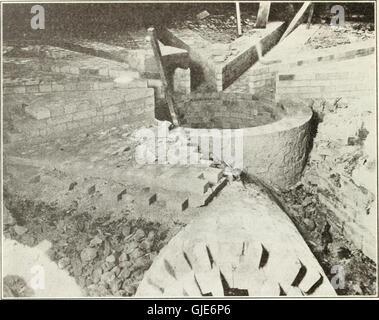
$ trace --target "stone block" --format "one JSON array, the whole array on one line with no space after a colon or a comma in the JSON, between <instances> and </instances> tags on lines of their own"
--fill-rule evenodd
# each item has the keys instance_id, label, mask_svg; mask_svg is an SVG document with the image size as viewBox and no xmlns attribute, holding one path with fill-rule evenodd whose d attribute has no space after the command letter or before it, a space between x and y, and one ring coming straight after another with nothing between
<instances>
[{"instance_id":1,"label":"stone block","mask_svg":"<svg viewBox=\"0 0 379 320\"><path fill-rule=\"evenodd\" d=\"M163 200L167 209L171 210L175 212L182 212L186 210L189 206L189 202L188 197L185 193L177 192L168 193L164 192L159 192L158 196L160 201Z\"/></svg>"},{"instance_id":2,"label":"stone block","mask_svg":"<svg viewBox=\"0 0 379 320\"><path fill-rule=\"evenodd\" d=\"M88 111L84 111L78 112L73 114L73 120L79 120L89 118L95 117L96 115L96 111L94 110L86 110Z\"/></svg>"},{"instance_id":3,"label":"stone block","mask_svg":"<svg viewBox=\"0 0 379 320\"><path fill-rule=\"evenodd\" d=\"M150 206L154 204L158 199L158 196L156 192L151 190L149 187L145 187L147 188L143 188L140 193L137 194L135 198L135 202L139 205L146 206Z\"/></svg>"},{"instance_id":4,"label":"stone block","mask_svg":"<svg viewBox=\"0 0 379 320\"><path fill-rule=\"evenodd\" d=\"M109 95L109 94L105 97L101 98L100 103L103 108L112 106L118 104L123 103L124 100L122 95L120 95L116 94L118 93L116 90L115 93L113 95Z\"/></svg>"},{"instance_id":5,"label":"stone block","mask_svg":"<svg viewBox=\"0 0 379 320\"><path fill-rule=\"evenodd\" d=\"M83 128L86 128L91 126L92 124L92 119L90 118L84 118L86 119L81 119L79 122L79 126Z\"/></svg>"},{"instance_id":6,"label":"stone block","mask_svg":"<svg viewBox=\"0 0 379 320\"><path fill-rule=\"evenodd\" d=\"M134 101L142 98L146 98L150 96L154 96L154 90L151 88L148 88L144 89L134 89L124 90L126 91L123 96L124 96L125 101L129 102L130 101Z\"/></svg>"},{"instance_id":7,"label":"stone block","mask_svg":"<svg viewBox=\"0 0 379 320\"><path fill-rule=\"evenodd\" d=\"M33 117L38 120L45 119L47 119L51 117L49 109L39 106L28 106L25 108L25 112Z\"/></svg>"},{"instance_id":8,"label":"stone block","mask_svg":"<svg viewBox=\"0 0 379 320\"><path fill-rule=\"evenodd\" d=\"M51 83L47 84L40 84L39 87L39 91L42 92L50 92L52 91L52 87Z\"/></svg>"},{"instance_id":9,"label":"stone block","mask_svg":"<svg viewBox=\"0 0 379 320\"><path fill-rule=\"evenodd\" d=\"M70 130L75 129L80 127L80 119L79 121L75 121L69 122L67 124L67 128Z\"/></svg>"},{"instance_id":10,"label":"stone block","mask_svg":"<svg viewBox=\"0 0 379 320\"><path fill-rule=\"evenodd\" d=\"M72 103L68 103L64 105L64 112L67 114L75 113L77 111L77 107L76 104Z\"/></svg>"},{"instance_id":11,"label":"stone block","mask_svg":"<svg viewBox=\"0 0 379 320\"><path fill-rule=\"evenodd\" d=\"M48 119L47 122L48 125L56 125L72 121L73 117L71 114L67 114L65 115L64 115Z\"/></svg>"},{"instance_id":12,"label":"stone block","mask_svg":"<svg viewBox=\"0 0 379 320\"><path fill-rule=\"evenodd\" d=\"M80 67L79 69L79 73L80 75L89 76L98 76L99 74L99 68Z\"/></svg>"},{"instance_id":13,"label":"stone block","mask_svg":"<svg viewBox=\"0 0 379 320\"><path fill-rule=\"evenodd\" d=\"M77 90L90 90L94 87L93 86L91 82L86 82L82 81L77 83Z\"/></svg>"},{"instance_id":14,"label":"stone block","mask_svg":"<svg viewBox=\"0 0 379 320\"><path fill-rule=\"evenodd\" d=\"M104 117L102 115L98 115L95 117L91 118L92 124L96 125L101 124L104 122Z\"/></svg>"},{"instance_id":15,"label":"stone block","mask_svg":"<svg viewBox=\"0 0 379 320\"><path fill-rule=\"evenodd\" d=\"M99 75L102 76L109 77L109 68L99 68Z\"/></svg>"},{"instance_id":16,"label":"stone block","mask_svg":"<svg viewBox=\"0 0 379 320\"><path fill-rule=\"evenodd\" d=\"M64 66L60 67L60 72L63 73L70 73L70 66Z\"/></svg>"},{"instance_id":17,"label":"stone block","mask_svg":"<svg viewBox=\"0 0 379 320\"><path fill-rule=\"evenodd\" d=\"M202 171L203 178L211 184L213 185L217 184L222 177L223 175L223 171L219 169L210 167L209 168L205 168Z\"/></svg>"},{"instance_id":18,"label":"stone block","mask_svg":"<svg viewBox=\"0 0 379 320\"><path fill-rule=\"evenodd\" d=\"M26 85L25 88L26 93L35 93L39 92L39 86L37 85Z\"/></svg>"},{"instance_id":19,"label":"stone block","mask_svg":"<svg viewBox=\"0 0 379 320\"><path fill-rule=\"evenodd\" d=\"M104 122L111 122L117 120L117 118L115 114L107 114L109 115L104 115Z\"/></svg>"},{"instance_id":20,"label":"stone block","mask_svg":"<svg viewBox=\"0 0 379 320\"><path fill-rule=\"evenodd\" d=\"M114 105L103 109L103 114L106 115L110 114L117 113L120 111L119 107L116 105Z\"/></svg>"},{"instance_id":21,"label":"stone block","mask_svg":"<svg viewBox=\"0 0 379 320\"><path fill-rule=\"evenodd\" d=\"M64 86L64 91L76 91L77 89L77 83L65 83Z\"/></svg>"},{"instance_id":22,"label":"stone block","mask_svg":"<svg viewBox=\"0 0 379 320\"><path fill-rule=\"evenodd\" d=\"M77 111L80 112L90 110L91 108L92 107L90 102L85 100L81 101L78 101L77 104Z\"/></svg>"},{"instance_id":23,"label":"stone block","mask_svg":"<svg viewBox=\"0 0 379 320\"><path fill-rule=\"evenodd\" d=\"M79 75L80 72L78 67L70 67L69 69L69 73L72 74Z\"/></svg>"},{"instance_id":24,"label":"stone block","mask_svg":"<svg viewBox=\"0 0 379 320\"><path fill-rule=\"evenodd\" d=\"M114 87L114 83L112 82L98 82L97 85L99 90L112 89Z\"/></svg>"},{"instance_id":25,"label":"stone block","mask_svg":"<svg viewBox=\"0 0 379 320\"><path fill-rule=\"evenodd\" d=\"M61 105L51 105L53 106L49 106L50 114L52 118L61 116L65 114L65 111L63 106Z\"/></svg>"},{"instance_id":26,"label":"stone block","mask_svg":"<svg viewBox=\"0 0 379 320\"><path fill-rule=\"evenodd\" d=\"M52 91L55 92L60 92L65 90L65 88L63 84L53 83L52 86Z\"/></svg>"}]
</instances>

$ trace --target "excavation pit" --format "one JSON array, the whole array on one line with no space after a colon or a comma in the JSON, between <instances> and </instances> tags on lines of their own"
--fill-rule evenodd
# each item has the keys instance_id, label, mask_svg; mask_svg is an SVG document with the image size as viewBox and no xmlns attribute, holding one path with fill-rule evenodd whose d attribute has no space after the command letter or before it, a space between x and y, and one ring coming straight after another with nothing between
<instances>
[{"instance_id":1,"label":"excavation pit","mask_svg":"<svg viewBox=\"0 0 379 320\"><path fill-rule=\"evenodd\" d=\"M310 139L310 121L312 117L312 109L303 102L285 100L277 102L260 98L254 95L229 93L195 93L182 97L177 104L177 108L180 124L191 139L197 139L200 151L204 156L214 160L215 157L229 165L243 169L250 177L255 177L272 186L282 189L286 189L298 181L305 165Z\"/></svg>"}]
</instances>

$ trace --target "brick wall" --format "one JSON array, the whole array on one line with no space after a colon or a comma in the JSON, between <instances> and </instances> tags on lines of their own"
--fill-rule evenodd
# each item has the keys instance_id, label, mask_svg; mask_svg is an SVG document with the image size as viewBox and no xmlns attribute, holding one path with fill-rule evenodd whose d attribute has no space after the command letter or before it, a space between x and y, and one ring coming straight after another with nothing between
<instances>
[{"instance_id":1,"label":"brick wall","mask_svg":"<svg viewBox=\"0 0 379 320\"><path fill-rule=\"evenodd\" d=\"M177 108L181 125L185 127L198 128L204 128L235 129L261 126L279 120L282 114L278 108L273 107L274 102L262 100L258 100L255 96L249 94L203 93L196 93L184 98L177 104Z\"/></svg>"},{"instance_id":2,"label":"brick wall","mask_svg":"<svg viewBox=\"0 0 379 320\"><path fill-rule=\"evenodd\" d=\"M292 70L300 68L300 67L305 68L313 66L315 67L317 72L317 68L326 68L324 63L333 62L339 62L367 56L375 52L375 46L371 43L365 44L360 43L352 46L348 46L344 49L323 51L318 55L313 54L290 62L286 61L278 60L273 61L268 64L263 64L259 62L249 71L249 92L255 94L265 93L270 90L274 92L276 91L276 86L277 76L279 73L290 74Z\"/></svg>"},{"instance_id":3,"label":"brick wall","mask_svg":"<svg viewBox=\"0 0 379 320\"><path fill-rule=\"evenodd\" d=\"M320 72L306 72L278 73L276 80L276 96L278 99L284 97L313 98L335 99L339 97L347 98L348 97L358 97L362 95L366 95L370 92L375 91L375 79L371 77L369 72L351 72L342 70L340 71L334 71L330 72L326 71Z\"/></svg>"},{"instance_id":4,"label":"brick wall","mask_svg":"<svg viewBox=\"0 0 379 320\"><path fill-rule=\"evenodd\" d=\"M29 81L24 84L4 84L3 89L3 95L16 94L41 93L59 92L76 91L101 90L117 88L121 85L111 81L106 80L102 81L91 81L77 80L79 81L66 82L44 81L42 84L37 81ZM146 88L147 84L146 80L134 80L131 82L126 84L122 84L122 88Z\"/></svg>"},{"instance_id":5,"label":"brick wall","mask_svg":"<svg viewBox=\"0 0 379 320\"><path fill-rule=\"evenodd\" d=\"M139 88L129 89L120 88L116 89L72 91L69 95L65 92L58 92L39 94L35 94L34 100L23 109L29 117L21 122L14 120L14 125L18 130L20 134L13 134L13 140L25 140L40 138L44 139L53 137L74 135L78 132L87 132L101 128L121 124L140 125L153 123L155 108L154 95L154 90L150 88Z\"/></svg>"}]
</instances>

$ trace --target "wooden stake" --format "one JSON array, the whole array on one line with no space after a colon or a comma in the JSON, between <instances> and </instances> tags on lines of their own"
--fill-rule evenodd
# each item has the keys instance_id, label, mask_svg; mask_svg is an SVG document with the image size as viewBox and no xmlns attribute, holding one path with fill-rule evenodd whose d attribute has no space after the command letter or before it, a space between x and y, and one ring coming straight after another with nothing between
<instances>
[{"instance_id":1,"label":"wooden stake","mask_svg":"<svg viewBox=\"0 0 379 320\"><path fill-rule=\"evenodd\" d=\"M295 28L304 14L307 9L312 3L313 2L307 1L305 2L304 2L302 6L295 16L286 30L282 36L280 40L281 41L291 33Z\"/></svg>"},{"instance_id":2,"label":"wooden stake","mask_svg":"<svg viewBox=\"0 0 379 320\"><path fill-rule=\"evenodd\" d=\"M261 1L259 5L259 11L258 9L257 19L255 24L255 28L266 28L266 26L268 19L270 10L271 2L269 1Z\"/></svg>"},{"instance_id":3,"label":"wooden stake","mask_svg":"<svg viewBox=\"0 0 379 320\"><path fill-rule=\"evenodd\" d=\"M238 36L241 36L242 34L241 22L240 11L240 6L239 2L236 2L236 10L237 26L237 30Z\"/></svg>"},{"instance_id":4,"label":"wooden stake","mask_svg":"<svg viewBox=\"0 0 379 320\"><path fill-rule=\"evenodd\" d=\"M159 71L165 96L169 109L172 120L173 125L177 127L179 125L175 111L173 96L172 90L168 83L167 77L162 60L162 56L159 44L157 39L156 32L155 28L149 28L148 33L150 37L150 41L154 54L155 58Z\"/></svg>"}]
</instances>

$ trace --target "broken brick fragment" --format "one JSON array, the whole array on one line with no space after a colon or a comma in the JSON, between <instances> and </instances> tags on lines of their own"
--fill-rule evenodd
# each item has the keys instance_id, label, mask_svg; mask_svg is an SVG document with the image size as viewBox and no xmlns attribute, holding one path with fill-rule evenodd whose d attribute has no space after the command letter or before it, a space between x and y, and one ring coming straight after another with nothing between
<instances>
[{"instance_id":1,"label":"broken brick fragment","mask_svg":"<svg viewBox=\"0 0 379 320\"><path fill-rule=\"evenodd\" d=\"M117 201L121 201L124 194L125 196L126 192L126 189L122 190L117 196Z\"/></svg>"},{"instance_id":2,"label":"broken brick fragment","mask_svg":"<svg viewBox=\"0 0 379 320\"><path fill-rule=\"evenodd\" d=\"M74 189L77 184L77 182L73 182L69 185L69 189L67 190L72 191Z\"/></svg>"},{"instance_id":3,"label":"broken brick fragment","mask_svg":"<svg viewBox=\"0 0 379 320\"><path fill-rule=\"evenodd\" d=\"M92 186L88 189L88 194L90 195L94 194L96 190L96 186L94 185Z\"/></svg>"}]
</instances>

